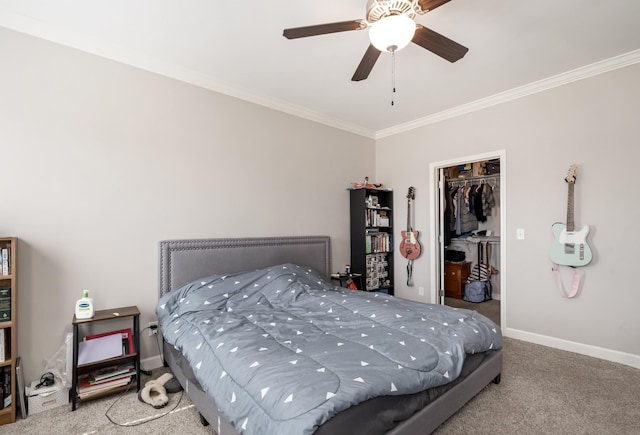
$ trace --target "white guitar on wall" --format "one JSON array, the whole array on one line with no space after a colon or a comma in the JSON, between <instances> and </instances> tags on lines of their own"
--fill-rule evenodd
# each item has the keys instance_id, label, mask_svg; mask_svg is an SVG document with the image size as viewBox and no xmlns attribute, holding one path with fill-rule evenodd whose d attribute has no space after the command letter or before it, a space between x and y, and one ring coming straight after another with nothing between
<instances>
[{"instance_id":1,"label":"white guitar on wall","mask_svg":"<svg viewBox=\"0 0 640 435\"><path fill-rule=\"evenodd\" d=\"M568 184L567 221L566 225L558 222L552 225L552 229L555 239L550 251L550 255L551 261L559 265L570 266L584 266L590 263L592 259L592 253L586 239L589 233L589 226L585 225L579 230L576 231L574 224L574 187L576 179L577 168L577 164L573 164L570 168L567 176L565 180Z\"/></svg>"}]
</instances>

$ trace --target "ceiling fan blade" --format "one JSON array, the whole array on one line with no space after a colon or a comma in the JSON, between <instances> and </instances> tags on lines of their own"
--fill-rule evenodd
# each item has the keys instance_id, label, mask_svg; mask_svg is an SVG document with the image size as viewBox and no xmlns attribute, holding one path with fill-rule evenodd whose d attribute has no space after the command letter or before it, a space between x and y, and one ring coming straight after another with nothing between
<instances>
[{"instance_id":1,"label":"ceiling fan blade","mask_svg":"<svg viewBox=\"0 0 640 435\"><path fill-rule=\"evenodd\" d=\"M354 81L359 81L367 79L369 75L381 53L380 51L370 44L355 72L351 80Z\"/></svg>"},{"instance_id":2,"label":"ceiling fan blade","mask_svg":"<svg viewBox=\"0 0 640 435\"><path fill-rule=\"evenodd\" d=\"M348 21L324 24L301 27L295 28L285 29L282 35L288 39L293 39L332 33L356 30L366 28L367 24L364 20L355 20L351 21Z\"/></svg>"},{"instance_id":3,"label":"ceiling fan blade","mask_svg":"<svg viewBox=\"0 0 640 435\"><path fill-rule=\"evenodd\" d=\"M412 41L416 44L453 63L462 58L467 53L469 49L432 30L420 25L418 25Z\"/></svg>"},{"instance_id":4,"label":"ceiling fan blade","mask_svg":"<svg viewBox=\"0 0 640 435\"><path fill-rule=\"evenodd\" d=\"M419 0L418 2L420 6L423 11L429 11L434 9L450 1L451 0Z\"/></svg>"}]
</instances>

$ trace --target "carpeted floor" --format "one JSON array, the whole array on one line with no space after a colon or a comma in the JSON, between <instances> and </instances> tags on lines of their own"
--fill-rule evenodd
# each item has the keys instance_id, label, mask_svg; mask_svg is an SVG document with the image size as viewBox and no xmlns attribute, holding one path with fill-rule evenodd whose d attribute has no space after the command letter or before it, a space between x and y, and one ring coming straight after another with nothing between
<instances>
[{"instance_id":1,"label":"carpeted floor","mask_svg":"<svg viewBox=\"0 0 640 435\"><path fill-rule=\"evenodd\" d=\"M614 363L512 339L506 338L504 349L504 366L501 383L489 385L436 431L437 435L488 434L495 435L532 434L600 435L605 434L640 434L640 408L637 404L640 370ZM60 435L101 434L185 434L194 435L215 433L210 428L202 426L197 412L187 397L177 393L171 395L169 406L158 411L138 401L135 391L82 404L73 412L66 406L39 413L10 425L0 426L0 434L7 435L38 434Z\"/></svg>"},{"instance_id":2,"label":"carpeted floor","mask_svg":"<svg viewBox=\"0 0 640 435\"><path fill-rule=\"evenodd\" d=\"M157 409L139 401L134 388L132 391L78 404L76 410L71 412L71 404L28 416L25 420L19 419L13 424L0 427L0 435L39 434L56 435L106 434L128 434L133 435L154 434L158 435L182 433L192 435L204 434L210 435L215 433L208 428L201 425L198 412L184 392L168 394L169 402L165 408ZM161 368L154 370L152 377L142 376L143 384L150 379L156 379L168 369Z\"/></svg>"},{"instance_id":3,"label":"carpeted floor","mask_svg":"<svg viewBox=\"0 0 640 435\"><path fill-rule=\"evenodd\" d=\"M502 383L498 385L491 384L437 430L436 435L484 434L501 435L523 434L610 435L625 435L640 434L640 408L637 404L640 370L627 366L598 359L517 340L505 338Z\"/></svg>"}]
</instances>

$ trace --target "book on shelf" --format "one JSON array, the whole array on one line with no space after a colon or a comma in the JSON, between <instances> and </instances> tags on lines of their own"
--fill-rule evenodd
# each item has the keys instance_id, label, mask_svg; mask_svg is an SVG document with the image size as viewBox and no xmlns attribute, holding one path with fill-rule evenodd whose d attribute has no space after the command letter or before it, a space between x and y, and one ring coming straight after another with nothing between
<instances>
[{"instance_id":1,"label":"book on shelf","mask_svg":"<svg viewBox=\"0 0 640 435\"><path fill-rule=\"evenodd\" d=\"M6 408L10 406L12 402L11 387L12 387L11 382L11 366L4 366L2 375L0 378L0 383L2 384L3 394L3 399L2 403L4 408Z\"/></svg>"},{"instance_id":2,"label":"book on shelf","mask_svg":"<svg viewBox=\"0 0 640 435\"><path fill-rule=\"evenodd\" d=\"M109 394L115 390L123 387L127 385L125 384L123 385L118 385L102 389L95 390L89 392L79 393L77 397L81 400L86 400L107 394Z\"/></svg>"},{"instance_id":3,"label":"book on shelf","mask_svg":"<svg viewBox=\"0 0 640 435\"><path fill-rule=\"evenodd\" d=\"M91 335L85 337L85 341L103 337L117 334L121 334L122 343L123 349L123 355L126 355L134 353L134 349L133 336L131 328L126 328L124 329L111 331L103 333Z\"/></svg>"},{"instance_id":4,"label":"book on shelf","mask_svg":"<svg viewBox=\"0 0 640 435\"><path fill-rule=\"evenodd\" d=\"M388 210L382 209L367 209L366 211L365 222L367 227L388 227L390 224L390 219L388 214Z\"/></svg>"},{"instance_id":5,"label":"book on shelf","mask_svg":"<svg viewBox=\"0 0 640 435\"><path fill-rule=\"evenodd\" d=\"M9 350L9 344L10 338L8 335L8 331L5 327L0 330L0 362L4 362L10 357Z\"/></svg>"},{"instance_id":6,"label":"book on shelf","mask_svg":"<svg viewBox=\"0 0 640 435\"><path fill-rule=\"evenodd\" d=\"M11 320L11 288L0 288L0 322L9 321Z\"/></svg>"},{"instance_id":7,"label":"book on shelf","mask_svg":"<svg viewBox=\"0 0 640 435\"><path fill-rule=\"evenodd\" d=\"M88 378L91 385L126 377L127 376L131 376L135 371L135 365L132 363L127 364L112 366L93 371L89 374Z\"/></svg>"},{"instance_id":8,"label":"book on shelf","mask_svg":"<svg viewBox=\"0 0 640 435\"><path fill-rule=\"evenodd\" d=\"M130 380L135 374L134 370L129 372L123 373L112 377L96 381L89 375L89 384L92 386L109 385L112 381L125 380Z\"/></svg>"},{"instance_id":9,"label":"book on shelf","mask_svg":"<svg viewBox=\"0 0 640 435\"><path fill-rule=\"evenodd\" d=\"M90 384L88 376L82 376L78 378L78 397L82 399L90 396L91 395L99 394L119 387L126 386L131 381L132 375L130 375L125 377L104 382L96 384Z\"/></svg>"},{"instance_id":10,"label":"book on shelf","mask_svg":"<svg viewBox=\"0 0 640 435\"><path fill-rule=\"evenodd\" d=\"M392 250L392 239L390 234L385 232L380 232L377 230L373 231L367 231L365 242L365 253L368 254L373 253L388 252Z\"/></svg>"},{"instance_id":11,"label":"book on shelf","mask_svg":"<svg viewBox=\"0 0 640 435\"><path fill-rule=\"evenodd\" d=\"M10 256L10 248L2 248L1 253L2 259L1 263L2 267L2 275L6 275L5 276L10 274L10 267L9 269L10 260L9 262Z\"/></svg>"}]
</instances>

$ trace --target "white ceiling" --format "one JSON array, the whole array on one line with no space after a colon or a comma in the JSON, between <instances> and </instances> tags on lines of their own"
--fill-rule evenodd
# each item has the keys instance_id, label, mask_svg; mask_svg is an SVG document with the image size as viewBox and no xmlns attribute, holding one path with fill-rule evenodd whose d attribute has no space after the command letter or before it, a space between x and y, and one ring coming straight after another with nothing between
<instances>
[{"instance_id":1,"label":"white ceiling","mask_svg":"<svg viewBox=\"0 0 640 435\"><path fill-rule=\"evenodd\" d=\"M365 18L366 0L326 0L318 1L288 0L250 1L182 0L0 0L0 26L20 31L300 116L370 137L380 137L613 68L640 61L640 0L593 1L569 0L453 0L415 20L469 48L465 58L452 64L414 44L396 53L395 82L397 90L392 107L392 64L390 55L382 54L367 81L355 82L350 80L369 43L367 31L354 31L290 40L282 36L282 29Z\"/></svg>"}]
</instances>

